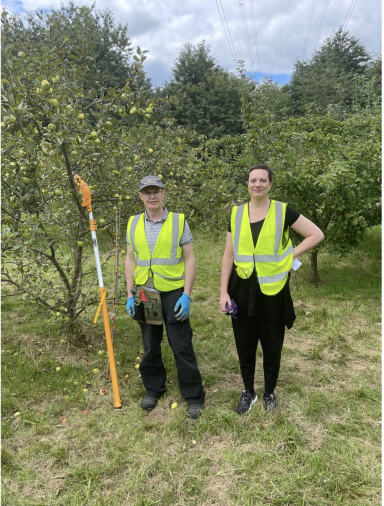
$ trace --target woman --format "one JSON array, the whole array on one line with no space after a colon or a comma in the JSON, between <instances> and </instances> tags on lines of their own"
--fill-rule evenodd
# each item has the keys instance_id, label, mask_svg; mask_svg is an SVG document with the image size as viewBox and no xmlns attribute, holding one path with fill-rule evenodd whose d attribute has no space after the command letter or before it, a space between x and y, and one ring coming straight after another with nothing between
<instances>
[{"instance_id":1,"label":"woman","mask_svg":"<svg viewBox=\"0 0 384 506\"><path fill-rule=\"evenodd\" d=\"M270 200L268 195L272 185L272 171L267 165L256 165L249 170L247 183L251 199L249 203L232 208L221 272L221 290L220 301L221 311L233 310L231 298L237 304L237 315L233 314L232 322L244 388L236 409L239 414L245 414L257 400L254 384L257 345L260 340L263 352L264 382L264 408L271 412L278 407L274 391L278 378L285 328L291 328L295 319L293 304L289 288L289 278L293 260L312 249L324 239L323 233L316 225L286 204ZM289 238L289 227L303 236L304 240L294 249Z\"/></svg>"}]
</instances>

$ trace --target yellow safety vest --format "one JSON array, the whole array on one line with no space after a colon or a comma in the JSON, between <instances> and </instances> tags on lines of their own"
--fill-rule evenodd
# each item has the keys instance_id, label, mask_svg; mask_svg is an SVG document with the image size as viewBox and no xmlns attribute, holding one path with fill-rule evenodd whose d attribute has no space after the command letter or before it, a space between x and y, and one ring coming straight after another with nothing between
<instances>
[{"instance_id":1,"label":"yellow safety vest","mask_svg":"<svg viewBox=\"0 0 384 506\"><path fill-rule=\"evenodd\" d=\"M182 253L182 249L179 244L184 228L185 215L170 212L162 225L152 256L150 252L145 233L144 214L135 215L130 217L127 228L127 232L131 248L134 252L137 269L134 273L134 277L135 285L144 285L147 281L149 277L153 275L154 286L157 290L167 292L184 286L184 259Z\"/></svg>"},{"instance_id":2,"label":"yellow safety vest","mask_svg":"<svg viewBox=\"0 0 384 506\"><path fill-rule=\"evenodd\" d=\"M255 268L262 293L269 295L274 295L281 291L287 281L289 272L292 266L293 256L293 247L289 235L289 228L284 233L284 224L287 204L272 200L255 247L253 241L249 218L248 204L234 207L231 214L231 226L234 260L238 276L243 279L249 278Z\"/></svg>"}]
</instances>

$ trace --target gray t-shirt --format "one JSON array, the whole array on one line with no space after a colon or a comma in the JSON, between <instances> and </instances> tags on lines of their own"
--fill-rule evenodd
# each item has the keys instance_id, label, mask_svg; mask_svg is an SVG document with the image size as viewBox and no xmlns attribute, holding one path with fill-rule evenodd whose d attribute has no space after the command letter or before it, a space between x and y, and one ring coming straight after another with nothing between
<instances>
[{"instance_id":1,"label":"gray t-shirt","mask_svg":"<svg viewBox=\"0 0 384 506\"><path fill-rule=\"evenodd\" d=\"M146 237L148 245L151 254L152 256L162 225L167 218L169 213L165 207L164 209L164 214L162 219L155 222L149 219L146 210L144 216L144 220ZM179 244L181 246L187 245L192 241L193 237L190 230L189 226L186 220L184 222L184 228ZM144 285L148 291L159 293L159 292L154 286L153 281L153 277L149 277L145 285ZM128 234L127 233L126 239L128 244L130 245Z\"/></svg>"}]
</instances>

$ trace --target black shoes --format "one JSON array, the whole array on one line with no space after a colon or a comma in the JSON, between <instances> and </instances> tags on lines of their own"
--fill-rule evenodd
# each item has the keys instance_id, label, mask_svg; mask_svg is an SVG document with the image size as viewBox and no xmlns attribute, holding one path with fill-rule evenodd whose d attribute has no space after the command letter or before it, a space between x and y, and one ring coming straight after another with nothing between
<instances>
[{"instance_id":1,"label":"black shoes","mask_svg":"<svg viewBox=\"0 0 384 506\"><path fill-rule=\"evenodd\" d=\"M272 412L276 410L277 410L278 406L277 407L277 402L276 398L274 394L265 394L264 392L264 401L265 409L268 411Z\"/></svg>"},{"instance_id":2,"label":"black shoes","mask_svg":"<svg viewBox=\"0 0 384 506\"><path fill-rule=\"evenodd\" d=\"M140 405L142 409L146 411L150 411L154 409L157 405L158 401L158 398L156 398L149 396L146 395L143 400L142 400Z\"/></svg>"},{"instance_id":3,"label":"black shoes","mask_svg":"<svg viewBox=\"0 0 384 506\"><path fill-rule=\"evenodd\" d=\"M244 414L250 410L255 402L257 401L257 396L255 392L251 392L250 390L243 390L241 396L241 398L236 408L236 412L240 414Z\"/></svg>"},{"instance_id":4,"label":"black shoes","mask_svg":"<svg viewBox=\"0 0 384 506\"><path fill-rule=\"evenodd\" d=\"M187 410L187 412L189 416L189 418L194 419L200 418L199 417L204 406L201 404L189 404Z\"/></svg>"}]
</instances>

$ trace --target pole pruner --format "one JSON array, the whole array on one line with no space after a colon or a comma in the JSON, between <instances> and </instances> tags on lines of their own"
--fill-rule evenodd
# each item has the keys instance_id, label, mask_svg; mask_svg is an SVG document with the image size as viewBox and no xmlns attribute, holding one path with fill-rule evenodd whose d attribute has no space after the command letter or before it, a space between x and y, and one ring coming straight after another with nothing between
<instances>
[{"instance_id":1,"label":"pole pruner","mask_svg":"<svg viewBox=\"0 0 384 506\"><path fill-rule=\"evenodd\" d=\"M92 239L93 244L98 278L101 309L103 318L107 347L109 364L111 375L112 386L114 399L114 408L121 408L122 404L119 391L113 346L110 327L106 296L106 290L104 286L100 260L96 232L97 228L96 221L93 217L91 202L91 194L89 186L81 179L79 175L73 175L79 191L83 194L82 206L87 208L89 215L89 220Z\"/></svg>"}]
</instances>

